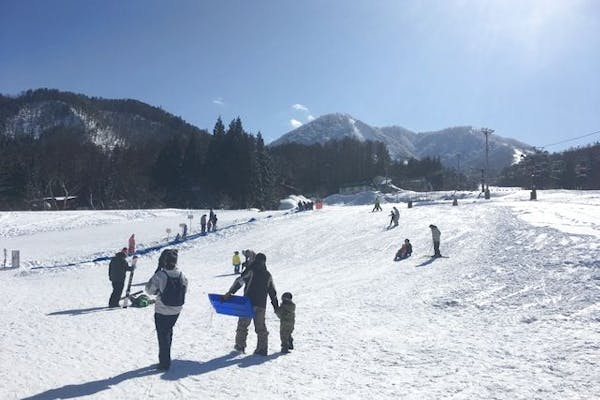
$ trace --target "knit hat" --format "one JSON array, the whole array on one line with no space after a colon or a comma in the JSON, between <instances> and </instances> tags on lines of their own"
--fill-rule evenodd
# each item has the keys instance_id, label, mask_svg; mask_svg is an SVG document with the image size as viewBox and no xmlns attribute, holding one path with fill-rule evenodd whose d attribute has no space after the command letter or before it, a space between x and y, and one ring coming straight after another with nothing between
<instances>
[{"instance_id":1,"label":"knit hat","mask_svg":"<svg viewBox=\"0 0 600 400\"><path fill-rule=\"evenodd\" d=\"M177 264L178 258L178 252L176 249L172 249L165 254L165 258L164 259L166 268L167 267L173 267Z\"/></svg>"},{"instance_id":2,"label":"knit hat","mask_svg":"<svg viewBox=\"0 0 600 400\"><path fill-rule=\"evenodd\" d=\"M258 253L255 258L255 261L261 262L265 263L266 261L266 256L262 253Z\"/></svg>"},{"instance_id":3,"label":"knit hat","mask_svg":"<svg viewBox=\"0 0 600 400\"><path fill-rule=\"evenodd\" d=\"M292 300L292 294L290 292L286 292L282 294L282 300Z\"/></svg>"}]
</instances>

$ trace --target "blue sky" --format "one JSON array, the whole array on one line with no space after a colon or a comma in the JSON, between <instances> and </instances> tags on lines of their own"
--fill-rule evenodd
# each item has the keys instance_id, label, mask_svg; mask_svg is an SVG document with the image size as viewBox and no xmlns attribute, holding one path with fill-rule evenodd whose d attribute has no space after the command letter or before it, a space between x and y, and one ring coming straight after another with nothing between
<instances>
[{"instance_id":1,"label":"blue sky","mask_svg":"<svg viewBox=\"0 0 600 400\"><path fill-rule=\"evenodd\" d=\"M399 125L415 131L429 131L460 125L495 128L496 133L540 146L600 130L600 1L592 0L471 0L417 0L413 1L355 0L289 1L285 0L145 1L88 0L17 1L0 0L0 93L13 95L30 88L47 87L109 98L134 98L158 106L198 126L211 130L219 114L226 122L239 115L248 131L261 131L268 142L316 116L332 112L346 112L374 126ZM597 135L547 149L555 150L600 139Z\"/></svg>"}]
</instances>

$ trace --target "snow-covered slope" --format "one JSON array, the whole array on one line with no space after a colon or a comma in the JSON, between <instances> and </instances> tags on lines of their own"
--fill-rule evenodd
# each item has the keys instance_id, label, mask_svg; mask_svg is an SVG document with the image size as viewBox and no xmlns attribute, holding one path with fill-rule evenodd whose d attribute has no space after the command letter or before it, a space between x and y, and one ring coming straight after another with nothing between
<instances>
[{"instance_id":1,"label":"snow-covered slope","mask_svg":"<svg viewBox=\"0 0 600 400\"><path fill-rule=\"evenodd\" d=\"M527 202L528 192L514 191L487 201L467 198L454 208L447 202L400 209L400 227L387 231L389 204L384 204L384 212L371 213L371 206L327 206L322 210L302 213L239 211L219 212L221 231L180 245L180 266L190 278L189 296L174 332L172 370L161 375L150 367L158 361L152 309L104 309L110 293L106 262L43 270L0 271L3 293L0 335L0 399L50 399L84 397L99 399L199 398L326 399L430 399L449 398L472 399L587 399L600 397L598 375L600 344L600 192L539 191L539 202ZM80 260L119 249L133 232L144 247L164 240L165 229L186 221L186 210L44 213L0 213L0 247L20 248L25 265L49 265L59 260ZM288 355L279 355L278 321L269 307L267 314L269 357L232 354L236 319L212 313L206 293L226 291L232 282L231 253L249 247L265 253L279 293L292 291L297 307L294 351ZM134 280L137 289L147 280L156 266L158 253L140 257ZM450 258L431 259L429 224L436 223L442 231L442 253ZM415 249L412 258L399 262L391 261L403 238L410 238ZM250 332L249 349L257 342L254 332Z\"/></svg>"}]
</instances>

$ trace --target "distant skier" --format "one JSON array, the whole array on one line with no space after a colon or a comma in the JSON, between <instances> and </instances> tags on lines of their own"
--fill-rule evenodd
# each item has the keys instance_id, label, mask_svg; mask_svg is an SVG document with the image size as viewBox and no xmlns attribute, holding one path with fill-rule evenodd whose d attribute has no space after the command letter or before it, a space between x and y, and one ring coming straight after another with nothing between
<instances>
[{"instance_id":1,"label":"distant skier","mask_svg":"<svg viewBox=\"0 0 600 400\"><path fill-rule=\"evenodd\" d=\"M395 228L396 227L398 226L399 216L399 210L394 206L390 213L390 218L391 216L390 222L388 226L388 229L392 227L392 224Z\"/></svg>"},{"instance_id":2,"label":"distant skier","mask_svg":"<svg viewBox=\"0 0 600 400\"><path fill-rule=\"evenodd\" d=\"M128 255L131 256L135 253L136 243L135 238L135 234L132 234L129 239L128 244Z\"/></svg>"},{"instance_id":3,"label":"distant skier","mask_svg":"<svg viewBox=\"0 0 600 400\"><path fill-rule=\"evenodd\" d=\"M217 228L217 223L218 219L216 214L214 212L211 220L212 224L212 231L215 232Z\"/></svg>"},{"instance_id":4,"label":"distant skier","mask_svg":"<svg viewBox=\"0 0 600 400\"><path fill-rule=\"evenodd\" d=\"M240 269L241 261L239 254L239 251L235 251L233 256L232 259L232 264L234 267L234 272L235 274L239 274L240 273Z\"/></svg>"},{"instance_id":5,"label":"distant skier","mask_svg":"<svg viewBox=\"0 0 600 400\"><path fill-rule=\"evenodd\" d=\"M123 291L126 275L126 271L131 271L132 269L127 263L126 259L128 252L128 248L122 248L121 252L116 253L112 258L109 265L109 278L111 282L113 290L109 300L109 307L119 307L119 301Z\"/></svg>"},{"instance_id":6,"label":"distant skier","mask_svg":"<svg viewBox=\"0 0 600 400\"><path fill-rule=\"evenodd\" d=\"M187 224L183 223L179 225L182 227L182 239L186 239L188 231L188 227Z\"/></svg>"},{"instance_id":7,"label":"distant skier","mask_svg":"<svg viewBox=\"0 0 600 400\"><path fill-rule=\"evenodd\" d=\"M211 221L212 222L214 218L215 214L212 208L211 208L209 212L209 221Z\"/></svg>"},{"instance_id":8,"label":"distant skier","mask_svg":"<svg viewBox=\"0 0 600 400\"><path fill-rule=\"evenodd\" d=\"M165 263L164 270L155 273L145 287L146 292L152 295L156 295L154 320L156 329L159 348L159 361L158 368L165 371L169 369L171 364L171 357L170 353L173 334L173 328L178 318L184 304L188 285L188 281L185 275L180 270L176 268L177 262L177 252L170 251L166 253L164 261Z\"/></svg>"},{"instance_id":9,"label":"distant skier","mask_svg":"<svg viewBox=\"0 0 600 400\"><path fill-rule=\"evenodd\" d=\"M282 300L280 306L274 311L280 320L280 328L281 350L282 353L289 353L289 350L293 350L293 340L292 333L294 329L295 321L295 305L292 301L292 294L289 292L285 292L282 296Z\"/></svg>"},{"instance_id":10,"label":"distant skier","mask_svg":"<svg viewBox=\"0 0 600 400\"><path fill-rule=\"evenodd\" d=\"M380 201L379 197L376 197L373 210L371 211L373 212L378 211L382 211L382 209L380 205Z\"/></svg>"},{"instance_id":11,"label":"distant skier","mask_svg":"<svg viewBox=\"0 0 600 400\"><path fill-rule=\"evenodd\" d=\"M432 234L433 245L434 249L434 253L433 257L442 257L441 253L440 252L440 243L441 233L437 226L430 224L429 226L431 230Z\"/></svg>"},{"instance_id":12,"label":"distant skier","mask_svg":"<svg viewBox=\"0 0 600 400\"><path fill-rule=\"evenodd\" d=\"M399 261L406 258L410 257L412 254L412 245L409 240L410 239L406 239L401 247L397 252L395 256L394 261Z\"/></svg>"},{"instance_id":13,"label":"distant skier","mask_svg":"<svg viewBox=\"0 0 600 400\"><path fill-rule=\"evenodd\" d=\"M244 295L249 297L254 309L255 315L253 318L255 330L257 334L257 346L253 354L266 356L268 352L268 332L265 321L266 305L267 295L270 297L272 306L276 311L279 306L275 288L272 277L266 266L266 256L258 252L251 266L247 268L231 287L223 296L222 300L226 301L238 290L244 285ZM248 328L253 319L244 317L238 319L234 349L241 352L245 351Z\"/></svg>"},{"instance_id":14,"label":"distant skier","mask_svg":"<svg viewBox=\"0 0 600 400\"><path fill-rule=\"evenodd\" d=\"M206 214L203 214L201 217L200 224L201 222L201 233L202 235L206 234L207 217Z\"/></svg>"}]
</instances>

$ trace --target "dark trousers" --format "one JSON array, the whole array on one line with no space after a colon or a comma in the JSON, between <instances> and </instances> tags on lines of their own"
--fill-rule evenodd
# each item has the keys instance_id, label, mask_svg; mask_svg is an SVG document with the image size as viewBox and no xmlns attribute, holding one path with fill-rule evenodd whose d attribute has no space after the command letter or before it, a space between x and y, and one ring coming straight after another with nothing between
<instances>
[{"instance_id":1,"label":"dark trousers","mask_svg":"<svg viewBox=\"0 0 600 400\"><path fill-rule=\"evenodd\" d=\"M178 318L179 314L173 315L166 315L155 313L154 316L159 348L159 366L164 369L169 369L171 362L171 357L170 353L173 333L173 328Z\"/></svg>"},{"instance_id":2,"label":"dark trousers","mask_svg":"<svg viewBox=\"0 0 600 400\"><path fill-rule=\"evenodd\" d=\"M439 250L440 244L440 242L439 241L435 241L433 242L434 250L434 255L437 256L441 256L440 249Z\"/></svg>"},{"instance_id":3,"label":"dark trousers","mask_svg":"<svg viewBox=\"0 0 600 400\"><path fill-rule=\"evenodd\" d=\"M109 300L109 307L118 307L119 305L120 298L121 298L124 286L124 280L120 281L111 281L113 289L112 293Z\"/></svg>"}]
</instances>

